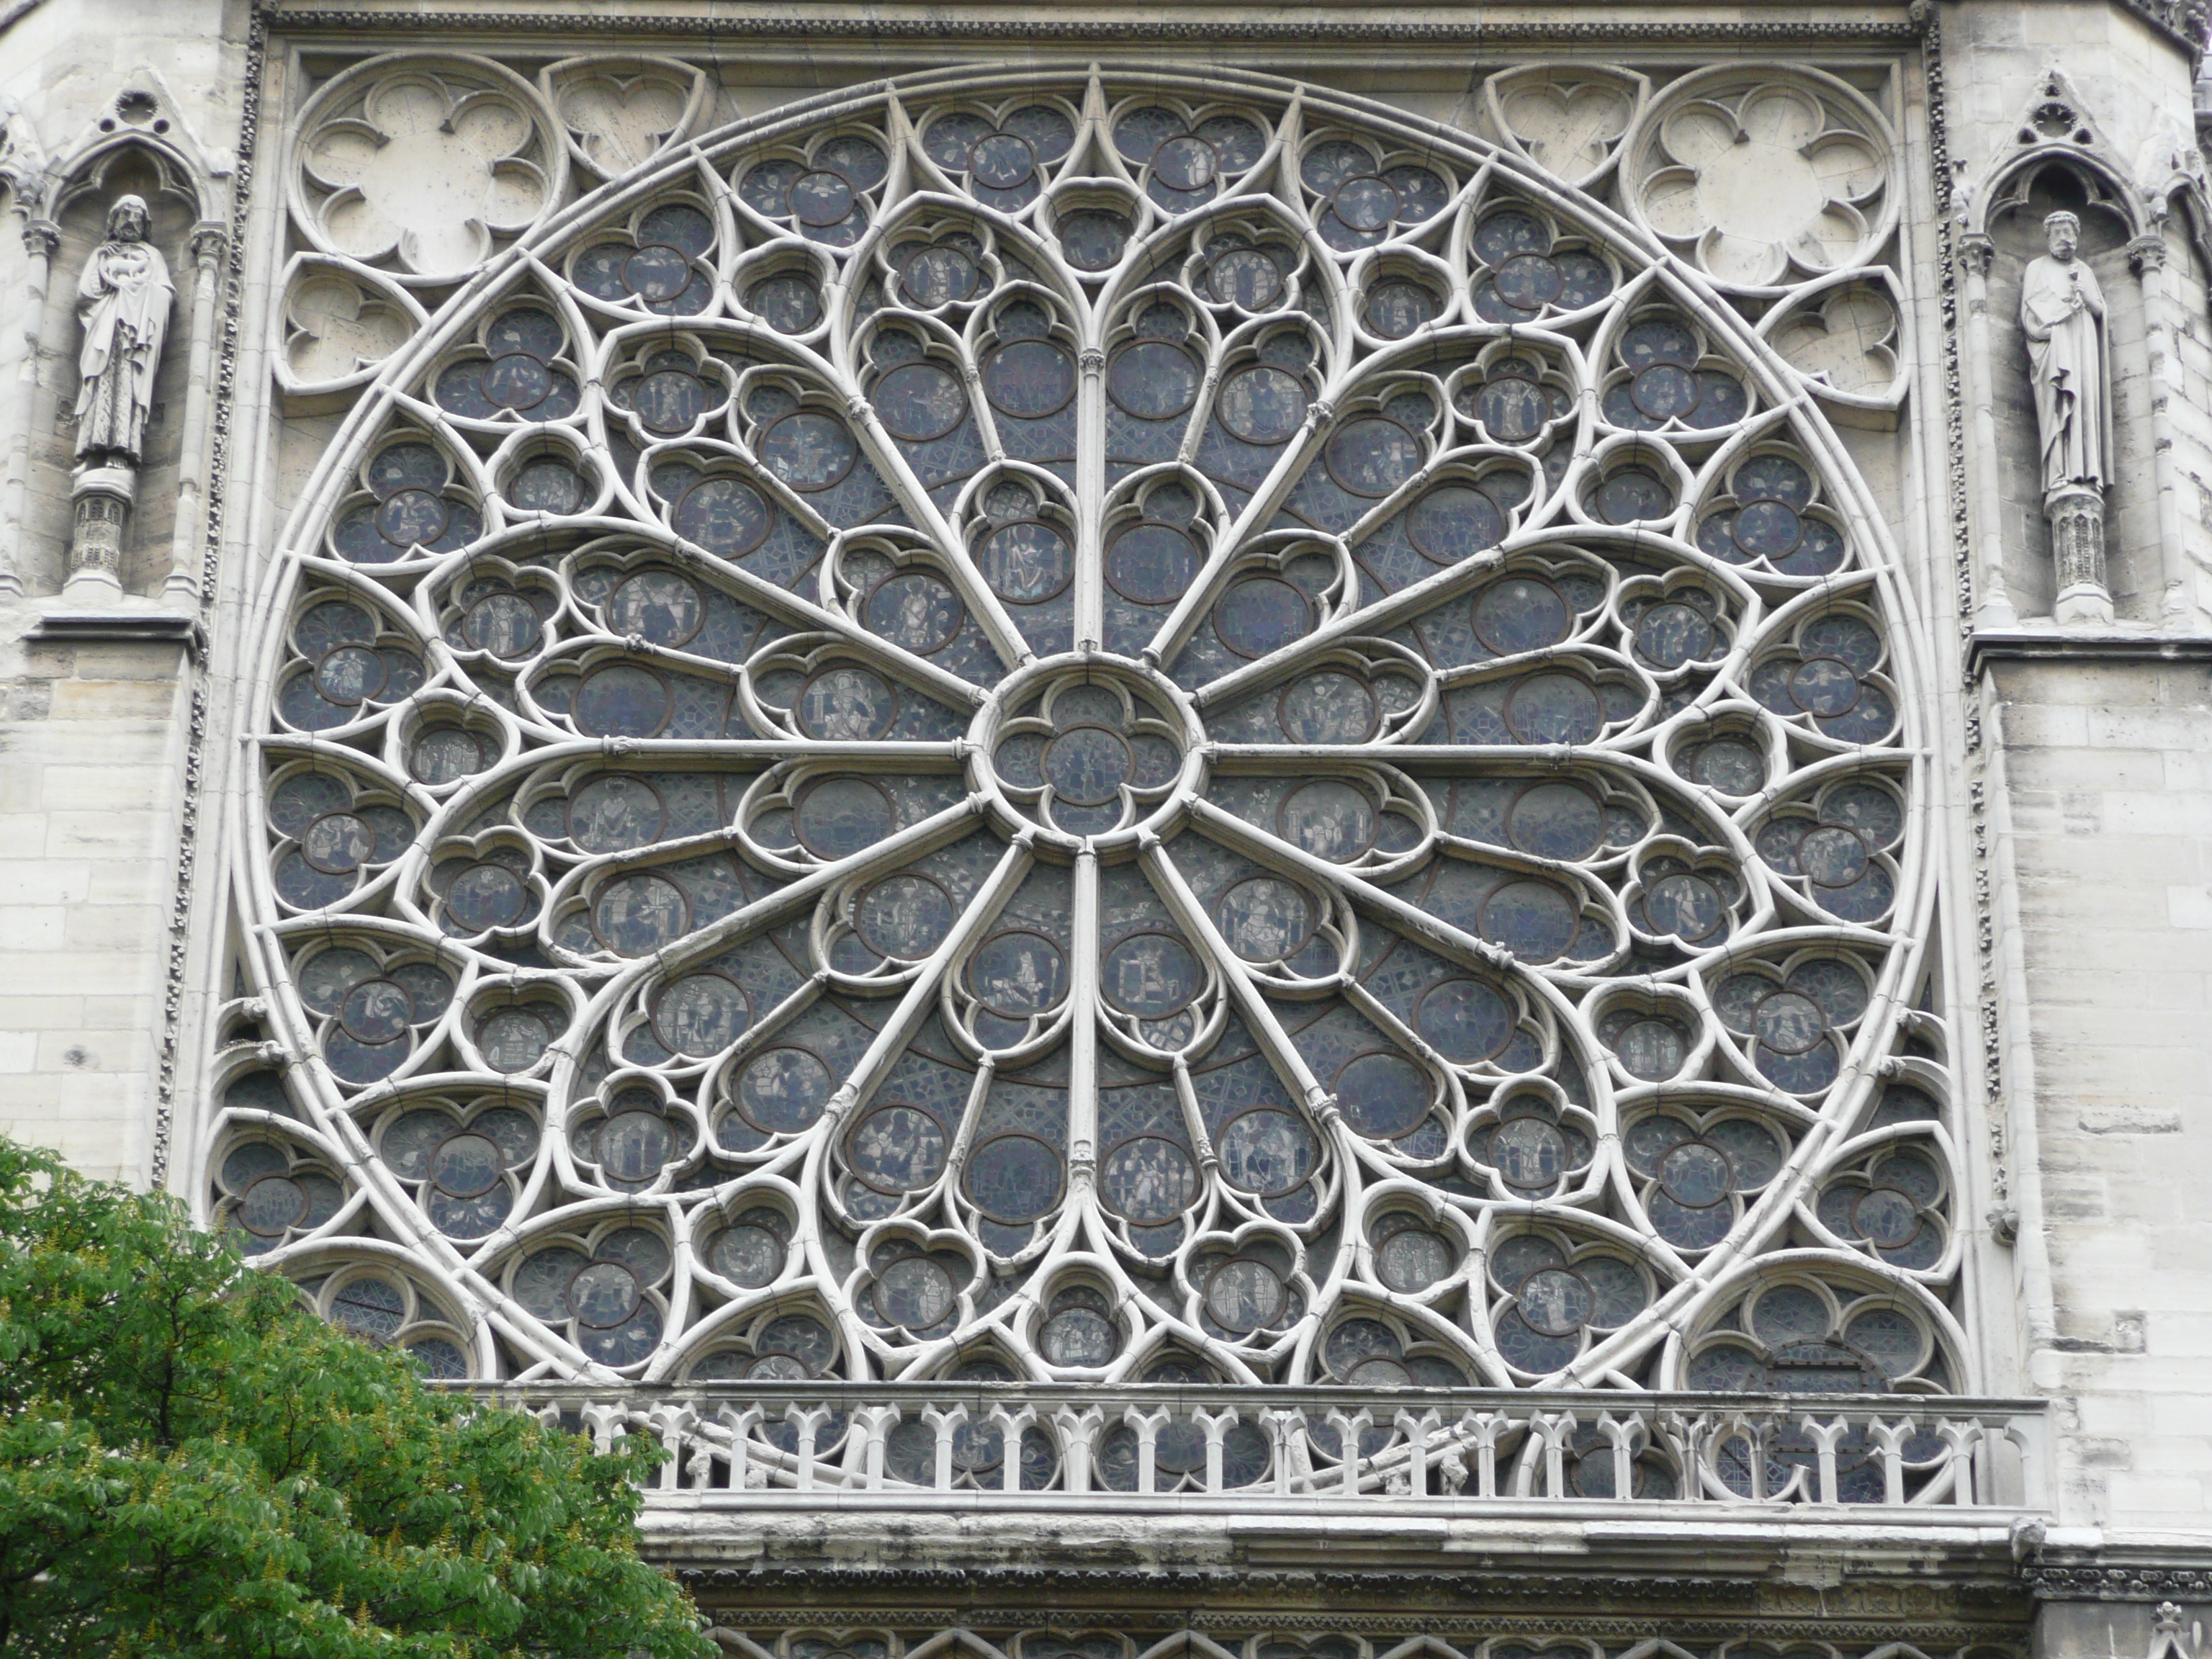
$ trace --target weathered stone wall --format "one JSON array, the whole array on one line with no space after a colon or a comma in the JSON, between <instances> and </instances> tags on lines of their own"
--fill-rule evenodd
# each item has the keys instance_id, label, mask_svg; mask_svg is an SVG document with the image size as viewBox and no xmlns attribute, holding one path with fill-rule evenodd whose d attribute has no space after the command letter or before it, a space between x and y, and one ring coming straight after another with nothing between
<instances>
[{"instance_id":1,"label":"weathered stone wall","mask_svg":"<svg viewBox=\"0 0 2212 1659\"><path fill-rule=\"evenodd\" d=\"M176 751L188 714L181 647L112 642L63 645L18 639L0 648L0 1130L55 1146L89 1173L133 1180L147 1176L181 780Z\"/></svg>"},{"instance_id":2,"label":"weathered stone wall","mask_svg":"<svg viewBox=\"0 0 2212 1659\"><path fill-rule=\"evenodd\" d=\"M2142 292L2116 232L2094 264L2111 301L2122 476L2111 493L2107 538L2118 631L2059 654L2052 643L1989 644L1984 656L1983 734L2005 1112L2011 1127L2010 1181L2024 1227L2014 1259L2027 1385L2053 1395L2062 1519L2122 1528L2201 1526L2211 1504L2212 1418L2205 1407L2212 1349L2212 1234L2197 1191L2212 1152L2212 1124L2201 1110L2212 1045L2203 1020L2212 924L2206 857L2212 779L2203 765L2211 699L2203 654L2212 428L2202 245L2190 212L2179 205L2161 235L2175 335L2170 358L2147 338ZM2053 70L2063 70L2104 155L2130 189L2152 190L2196 143L2186 62L2120 8L1966 4L1942 8L1953 110L1952 150L1972 192L1999 168ZM2051 577L2033 470L2034 430L2016 318L2020 249L1998 232L1990 283L1992 396L1998 411L2004 568L2027 634L2046 627ZM2170 422L2180 548L2165 546L2158 512L2154 404ZM2176 623L2196 641L2167 661L2130 635ZM2162 617L2162 585L2179 573L2186 616Z\"/></svg>"},{"instance_id":3,"label":"weathered stone wall","mask_svg":"<svg viewBox=\"0 0 2212 1659\"><path fill-rule=\"evenodd\" d=\"M2032 1382L2056 1396L2066 1518L2120 1527L2201 1523L2212 1489L2212 1419L2204 1404L2212 1367L2212 1214L2201 1198L2212 1169L2212 1117L2205 1113L2208 989L2212 979L2212 671L2193 662L1999 662L1990 674L1989 727L2002 750L1994 776L2002 791L1997 875L2009 897L2004 919L2025 972L2027 1044L2014 1049L2014 1115L2032 1100L2040 1148L2040 1200L2051 1264L2051 1328L2030 1357Z\"/></svg>"},{"instance_id":4,"label":"weathered stone wall","mask_svg":"<svg viewBox=\"0 0 2212 1659\"><path fill-rule=\"evenodd\" d=\"M80 330L74 313L76 271L99 230L100 201L33 200L21 184L0 189L8 214L0 262L0 1129L56 1146L92 1174L145 1182L151 1172L194 676L182 644L114 639L60 642L27 637L58 603L70 531L69 477ZM238 131L244 8L212 0L70 0L23 10L0 42L0 162L35 179L39 162L84 154L137 131L192 159L201 185L224 190ZM190 343L191 258L186 239L200 205L161 193L157 172L142 155L114 158L107 185L153 194L156 234L179 290L162 362L138 509L125 541L126 611L155 611L169 563ZM44 326L27 339L30 264L25 243L43 221L58 227ZM134 90L153 101L118 109L118 99Z\"/></svg>"}]
</instances>

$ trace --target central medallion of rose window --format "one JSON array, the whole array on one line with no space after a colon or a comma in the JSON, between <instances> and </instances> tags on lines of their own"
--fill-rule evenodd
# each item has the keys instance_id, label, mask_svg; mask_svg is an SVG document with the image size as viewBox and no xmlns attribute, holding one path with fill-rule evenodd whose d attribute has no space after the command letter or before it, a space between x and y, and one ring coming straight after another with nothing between
<instances>
[{"instance_id":1,"label":"central medallion of rose window","mask_svg":"<svg viewBox=\"0 0 2212 1659\"><path fill-rule=\"evenodd\" d=\"M1200 727L1175 688L1139 664L1125 659L1085 657L1048 660L1009 684L978 721L991 784L1016 815L1070 837L1108 836L1156 816L1191 780Z\"/></svg>"}]
</instances>

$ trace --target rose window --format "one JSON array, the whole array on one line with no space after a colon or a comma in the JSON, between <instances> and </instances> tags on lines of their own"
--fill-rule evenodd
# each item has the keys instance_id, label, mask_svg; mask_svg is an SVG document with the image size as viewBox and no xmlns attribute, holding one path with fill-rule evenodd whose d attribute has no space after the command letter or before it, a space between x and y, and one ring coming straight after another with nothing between
<instances>
[{"instance_id":1,"label":"rose window","mask_svg":"<svg viewBox=\"0 0 2212 1659\"><path fill-rule=\"evenodd\" d=\"M210 1209L264 1262L343 1291L326 1313L416 1349L440 1375L1335 1382L1356 1386L1960 1387L1954 1169L1939 1024L1923 1014L1929 901L1910 601L1843 451L1756 332L1515 155L1400 129L1370 110L1260 79L1104 76L878 94L817 130L732 128L568 208L391 363L303 498L257 620L266 650L240 963L290 1066L241 1058L212 1133ZM1782 94L1753 90L1673 113L1655 142L1703 157L1724 115L1829 182L1820 225L1857 222L1866 158ZM954 1445L960 1480L997 1486L1014 1450L979 1420ZM527 131L459 123L496 179ZM1154 1449L1162 1472L1204 1467L1182 1424ZM1133 1479L1134 1444L1108 1436L1104 1480ZM429 105L374 93L372 115Z\"/></svg>"}]
</instances>

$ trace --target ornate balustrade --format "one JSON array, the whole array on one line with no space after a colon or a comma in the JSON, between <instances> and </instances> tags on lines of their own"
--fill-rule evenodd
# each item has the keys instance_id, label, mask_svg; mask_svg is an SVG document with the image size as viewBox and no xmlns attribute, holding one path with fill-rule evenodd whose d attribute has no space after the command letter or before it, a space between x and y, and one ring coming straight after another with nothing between
<instances>
[{"instance_id":1,"label":"ornate balustrade","mask_svg":"<svg viewBox=\"0 0 2212 1659\"><path fill-rule=\"evenodd\" d=\"M1767 1515L1852 1505L1895 1517L1956 1522L1960 1510L2028 1511L2044 1507L2044 1402L1931 1396L1814 1396L1139 1387L757 1384L619 1388L521 1386L487 1391L488 1397L592 1437L603 1451L624 1432L654 1437L670 1451L652 1497L718 1506L1022 1507L1076 1497L1118 1508L1200 1503L1291 1510L1393 1504L1712 1504L1755 1507Z\"/></svg>"}]
</instances>

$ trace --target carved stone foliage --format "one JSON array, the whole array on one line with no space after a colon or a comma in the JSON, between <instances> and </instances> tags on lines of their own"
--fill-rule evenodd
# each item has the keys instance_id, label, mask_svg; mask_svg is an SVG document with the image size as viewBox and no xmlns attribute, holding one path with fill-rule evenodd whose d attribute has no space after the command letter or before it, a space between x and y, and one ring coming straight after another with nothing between
<instances>
[{"instance_id":1,"label":"carved stone foliage","mask_svg":"<svg viewBox=\"0 0 2212 1659\"><path fill-rule=\"evenodd\" d=\"M632 172L514 255L392 358L300 505L258 616L265 665L243 933L291 1069L246 1075L213 1127L214 1203L248 1249L441 1372L675 1377L975 1377L1941 1389L1965 1382L1945 1291L1960 1255L1940 1026L1914 1015L1931 891L1919 811L1917 644L1865 496L1786 363L1510 149L1413 133L1370 106L1256 76L1182 77L945 76L732 129ZM483 178L551 181L546 120L491 71L387 61L325 94L305 166L368 176L360 125L409 116L425 145L467 131ZM1834 108L1782 73L1708 89L1728 118L1843 155ZM354 238L407 279L500 235L490 219L419 219ZM332 235L368 223L333 191L313 208ZM1722 118L1676 99L1686 131Z\"/></svg>"}]
</instances>

